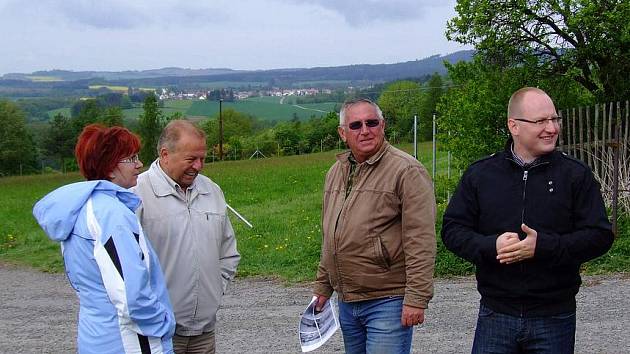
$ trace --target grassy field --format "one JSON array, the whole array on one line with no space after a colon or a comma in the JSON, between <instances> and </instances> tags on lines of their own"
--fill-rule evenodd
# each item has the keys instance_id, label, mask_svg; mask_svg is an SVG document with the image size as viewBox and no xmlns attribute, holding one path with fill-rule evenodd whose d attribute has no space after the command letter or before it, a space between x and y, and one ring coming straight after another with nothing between
<instances>
[{"instance_id":1,"label":"grassy field","mask_svg":"<svg viewBox=\"0 0 630 354\"><path fill-rule=\"evenodd\" d=\"M239 270L239 276L277 276L290 282L312 280L318 263L321 241L320 213L323 182L325 174L335 158L335 151L306 155L256 160L248 160L207 164L204 172L223 188L227 201L253 224L254 228L250 229L232 215L231 219L236 231L240 251L243 257ZM48 240L31 215L32 206L39 199L52 190L64 184L81 180L80 175L73 173L0 178L0 261L29 265L45 271L57 272L63 269L58 245ZM630 271L630 225L626 222L622 227L624 232L615 243L613 250L603 257L585 265L585 270L590 273ZM472 266L445 250L438 237L438 257L436 263L436 275L442 276L470 274ZM430 144L423 144L420 149L420 158L431 172ZM443 173L447 162L444 154L440 154L437 169ZM446 203L441 202L438 207L441 215ZM408 145L403 147L408 152L412 146ZM437 224L439 230L441 216Z\"/></svg>"},{"instance_id":2,"label":"grassy field","mask_svg":"<svg viewBox=\"0 0 630 354\"><path fill-rule=\"evenodd\" d=\"M299 105L284 104L280 104L280 97L274 97L266 96L264 97L255 97L240 101L223 103L223 108L231 108L243 113L255 116L262 120L273 120L280 121L292 119L295 115L300 119L305 120L314 115L320 117L335 109L335 103L331 102ZM219 103L214 101L172 100L164 100L164 106L160 110L167 116L177 112L189 117L209 117L218 115L219 111ZM132 108L124 109L123 112L125 120L137 120L143 112L142 106ZM70 108L60 108L48 112L49 117L54 117L58 112L70 117Z\"/></svg>"},{"instance_id":3,"label":"grassy field","mask_svg":"<svg viewBox=\"0 0 630 354\"><path fill-rule=\"evenodd\" d=\"M313 115L318 116L323 116L334 108L334 103L311 104L305 105L302 108L287 104L280 104L274 100L279 98L274 97L266 99L257 98L233 102L223 102L223 109L230 108L242 113L254 115L262 120L271 120L282 121L289 120L296 116L300 119L304 120L309 118ZM219 110L219 103L212 101L193 101L191 106L185 114L193 116L214 116L218 114Z\"/></svg>"},{"instance_id":4,"label":"grassy field","mask_svg":"<svg viewBox=\"0 0 630 354\"><path fill-rule=\"evenodd\" d=\"M29 75L31 76L27 76L27 78L34 82L55 82L64 81L63 79L58 77L52 76L39 76Z\"/></svg>"},{"instance_id":5,"label":"grassy field","mask_svg":"<svg viewBox=\"0 0 630 354\"><path fill-rule=\"evenodd\" d=\"M239 82L231 81L210 81L208 82L200 82L196 84L200 87L211 89L218 89L230 87L235 88L247 89L248 87L252 88L256 88L264 86L268 83L262 82L253 81L249 82L245 81L246 82L238 81Z\"/></svg>"},{"instance_id":6,"label":"grassy field","mask_svg":"<svg viewBox=\"0 0 630 354\"><path fill-rule=\"evenodd\" d=\"M114 92L121 93L126 93L128 90L128 86L123 86L103 85L91 85L90 84L89 89L93 90L97 90L102 88L106 88Z\"/></svg>"}]
</instances>

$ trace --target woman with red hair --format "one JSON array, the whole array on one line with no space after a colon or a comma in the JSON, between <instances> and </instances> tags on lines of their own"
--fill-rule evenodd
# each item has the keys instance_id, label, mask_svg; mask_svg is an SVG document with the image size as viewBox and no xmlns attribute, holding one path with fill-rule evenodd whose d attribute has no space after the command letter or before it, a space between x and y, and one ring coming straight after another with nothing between
<instances>
[{"instance_id":1,"label":"woman with red hair","mask_svg":"<svg viewBox=\"0 0 630 354\"><path fill-rule=\"evenodd\" d=\"M79 353L172 353L172 337L175 327L175 321L159 262L134 213L141 200L128 189L136 184L137 177L143 165L138 156L140 141L138 137L125 128L93 124L85 127L78 139L74 152L82 174L88 180L64 186L48 194L35 205L33 214L50 239L60 243L69 281L77 293L80 303L77 344Z\"/></svg>"}]
</instances>

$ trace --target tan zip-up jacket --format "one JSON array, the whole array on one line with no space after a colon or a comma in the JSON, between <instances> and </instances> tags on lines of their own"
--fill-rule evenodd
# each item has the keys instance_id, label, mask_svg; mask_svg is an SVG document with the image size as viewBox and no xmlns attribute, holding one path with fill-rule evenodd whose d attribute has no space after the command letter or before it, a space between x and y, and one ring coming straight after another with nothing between
<instances>
[{"instance_id":1,"label":"tan zip-up jacket","mask_svg":"<svg viewBox=\"0 0 630 354\"><path fill-rule=\"evenodd\" d=\"M350 170L349 151L338 155L337 161L327 173L323 199L322 224L323 237L321 258L314 293L330 297L334 289L342 301L350 302L403 295L405 305L426 308L433 295L433 278L436 249L435 225L436 207L432 183L426 169L410 155L390 145L385 141L379 151L367 160L357 165L350 193L346 199L346 187Z\"/></svg>"}]
</instances>

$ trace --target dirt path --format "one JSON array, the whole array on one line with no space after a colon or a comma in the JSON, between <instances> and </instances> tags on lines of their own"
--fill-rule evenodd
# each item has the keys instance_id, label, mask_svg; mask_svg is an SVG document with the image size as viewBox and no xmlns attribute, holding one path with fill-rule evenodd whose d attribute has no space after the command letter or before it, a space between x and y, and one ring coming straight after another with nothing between
<instances>
[{"instance_id":1,"label":"dirt path","mask_svg":"<svg viewBox=\"0 0 630 354\"><path fill-rule=\"evenodd\" d=\"M0 264L0 353L72 353L76 351L76 314L78 301L64 275L44 273ZM272 280L245 279L236 281L231 288L219 313L219 326L217 330L218 353L300 353L297 337L297 319L310 297L310 291L307 285L287 288ZM578 311L576 353L630 353L630 276L615 275L604 277L587 277L578 297ZM414 353L470 353L479 296L472 278L450 280L439 280L436 284L436 294L427 313L426 326L415 329L413 349ZM343 353L343 346L340 333L336 333L327 344L313 353Z\"/></svg>"}]
</instances>

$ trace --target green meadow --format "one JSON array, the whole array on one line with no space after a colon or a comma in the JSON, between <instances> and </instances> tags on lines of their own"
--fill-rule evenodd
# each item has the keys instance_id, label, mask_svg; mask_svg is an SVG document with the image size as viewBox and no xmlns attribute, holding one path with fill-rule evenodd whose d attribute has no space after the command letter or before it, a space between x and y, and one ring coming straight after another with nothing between
<instances>
[{"instance_id":1,"label":"green meadow","mask_svg":"<svg viewBox=\"0 0 630 354\"><path fill-rule=\"evenodd\" d=\"M320 117L330 112L335 110L336 103L331 102L296 105L284 103L280 103L281 97L254 97L233 102L223 102L222 109L231 108L239 112L252 115L262 120L288 121L296 117L302 120L308 119L312 116ZM185 100L164 100L164 106L160 108L165 116L169 116L177 112L189 117L210 117L219 115L219 103L215 101ZM125 120L136 121L143 112L143 107L140 105L133 108L124 109L123 112ZM66 116L70 116L70 108L60 108L48 112L49 117L53 118L56 114L60 113Z\"/></svg>"},{"instance_id":2,"label":"green meadow","mask_svg":"<svg viewBox=\"0 0 630 354\"><path fill-rule=\"evenodd\" d=\"M222 187L228 203L255 226L252 230L232 214L231 219L237 235L239 250L243 256L238 272L239 276L257 276L276 277L289 282L308 281L314 278L319 258L321 239L320 213L323 183L326 172L335 160L336 151L276 158L209 163L205 167L204 172ZM53 174L0 178L0 262L8 262L31 266L44 271L59 272L63 270L59 245L48 240L32 216L31 211L35 202L53 189L65 184L82 180L78 173L65 174ZM622 225L624 231L608 254L583 266L587 273L620 272L630 270L630 259L626 255L630 253L629 226L627 222ZM438 236L438 256L436 262L436 276L464 275L472 273L472 266L445 250ZM423 143L420 147L420 159L431 173L431 144ZM447 160L445 153L439 153L437 168L441 176L446 173ZM438 195L438 221L436 225L439 231L442 212L445 207L445 198ZM404 149L409 151L412 146L406 145ZM438 188L443 179L438 177Z\"/></svg>"},{"instance_id":3,"label":"green meadow","mask_svg":"<svg viewBox=\"0 0 630 354\"><path fill-rule=\"evenodd\" d=\"M280 104L277 97L260 99L250 99L231 102L223 102L222 109L230 108L242 113L254 115L262 120L271 120L282 121L291 120L294 116L304 121L314 115L320 117L334 110L335 103L304 104L300 107L288 104ZM192 101L191 107L186 111L186 115L193 116L216 116L219 112L219 103L215 101Z\"/></svg>"}]
</instances>

